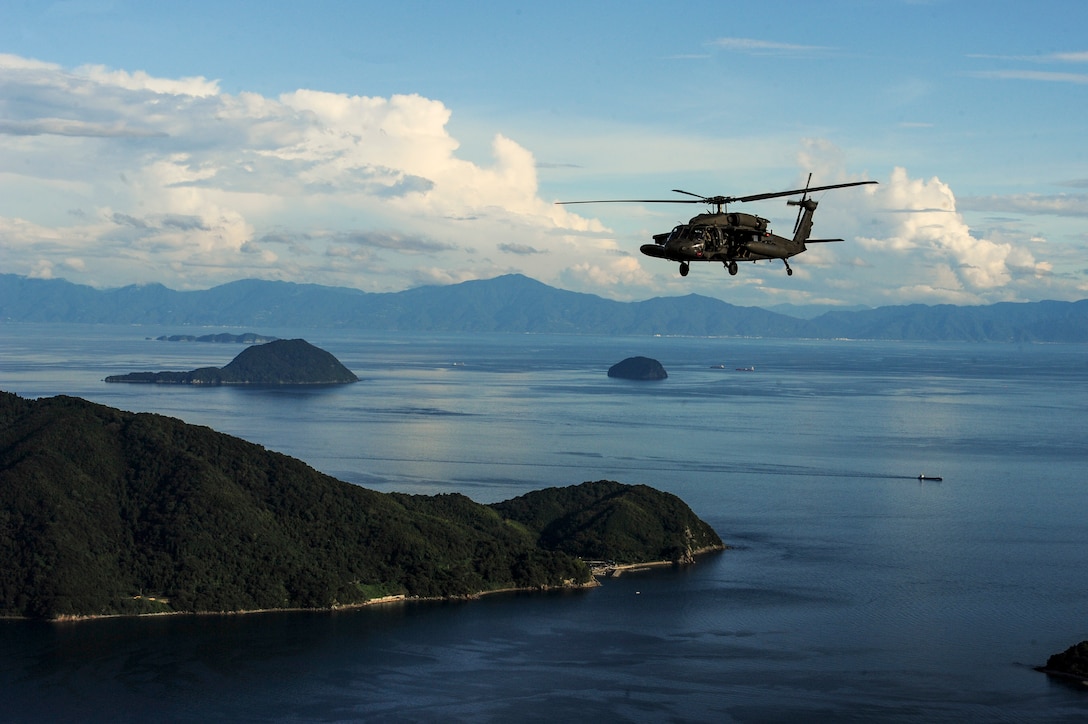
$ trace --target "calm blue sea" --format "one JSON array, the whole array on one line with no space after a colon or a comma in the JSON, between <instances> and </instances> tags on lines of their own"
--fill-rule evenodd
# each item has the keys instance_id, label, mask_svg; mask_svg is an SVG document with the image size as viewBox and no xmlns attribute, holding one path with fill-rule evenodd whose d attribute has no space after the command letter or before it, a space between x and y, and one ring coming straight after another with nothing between
<instances>
[{"instance_id":1,"label":"calm blue sea","mask_svg":"<svg viewBox=\"0 0 1088 724\"><path fill-rule=\"evenodd\" d=\"M1088 719L1088 691L1050 680L1030 667L1088 636L1088 347L1072 345L943 344L527 335L425 335L265 329L237 330L304 338L333 353L363 380L356 385L307 389L106 385L106 374L225 365L242 347L148 340L193 329L0 324L0 388L27 397L71 394L127 410L159 412L220 430L286 453L345 480L382 491L461 492L485 503L539 488L605 478L652 485L680 496L734 548L691 567L622 577L589 592L497 595L468 603L410 603L355 611L101 620L76 624L0 621L0 721L157 721L443 721L596 719L600 721L1080 721ZM634 354L660 359L671 376L658 384L607 379L608 366ZM943 475L943 482L918 482L917 474Z\"/></svg>"}]
</instances>

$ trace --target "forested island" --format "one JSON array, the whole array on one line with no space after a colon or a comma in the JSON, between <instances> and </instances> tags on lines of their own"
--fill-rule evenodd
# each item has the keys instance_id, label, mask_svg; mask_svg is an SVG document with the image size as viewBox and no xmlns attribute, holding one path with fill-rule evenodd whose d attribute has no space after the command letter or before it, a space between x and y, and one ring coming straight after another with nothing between
<instances>
[{"instance_id":1,"label":"forested island","mask_svg":"<svg viewBox=\"0 0 1088 724\"><path fill-rule=\"evenodd\" d=\"M481 505L460 494L425 496L381 493L334 479L293 458L231 436L165 416L123 411L67 396L30 400L0 391L0 585L0 615L49 619L105 615L340 607L391 597L465 597L498 590L588 585L594 579L587 560L608 559L618 564L654 561L691 561L699 552L722 549L721 538L677 497L645 486L603 481L539 491L494 505Z\"/></svg>"},{"instance_id":2,"label":"forested island","mask_svg":"<svg viewBox=\"0 0 1088 724\"><path fill-rule=\"evenodd\" d=\"M342 384L356 382L358 378L330 353L300 339L278 340L249 347L234 358L232 362L222 368L208 367L185 372L139 372L105 377L105 381L111 383L194 384L213 385L238 384L283 385L324 384Z\"/></svg>"},{"instance_id":3,"label":"forested island","mask_svg":"<svg viewBox=\"0 0 1088 724\"><path fill-rule=\"evenodd\" d=\"M214 343L229 344L262 344L278 340L278 338L250 332L241 334L219 333L200 335L183 334L167 335L162 335L156 338L157 341Z\"/></svg>"}]
</instances>

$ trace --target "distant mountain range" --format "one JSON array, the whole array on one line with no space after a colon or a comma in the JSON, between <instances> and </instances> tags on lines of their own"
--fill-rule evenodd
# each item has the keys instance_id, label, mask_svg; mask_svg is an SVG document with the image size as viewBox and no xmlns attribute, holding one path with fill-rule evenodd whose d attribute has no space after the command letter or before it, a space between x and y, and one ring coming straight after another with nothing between
<instances>
[{"instance_id":1,"label":"distant mountain range","mask_svg":"<svg viewBox=\"0 0 1088 724\"><path fill-rule=\"evenodd\" d=\"M617 335L741 336L783 338L1030 342L1088 342L1088 300L1069 302L1000 303L986 306L914 305L827 312L806 320L754 307L741 307L700 295L655 298L638 302L618 302L593 295L557 289L518 274L446 286L427 286L394 293L368 293L357 289L246 279L199 291L174 291L156 283L103 290L55 279L45 280L0 273L0 322L135 324L159 326L346 328L379 331L558 333Z\"/></svg>"}]
</instances>

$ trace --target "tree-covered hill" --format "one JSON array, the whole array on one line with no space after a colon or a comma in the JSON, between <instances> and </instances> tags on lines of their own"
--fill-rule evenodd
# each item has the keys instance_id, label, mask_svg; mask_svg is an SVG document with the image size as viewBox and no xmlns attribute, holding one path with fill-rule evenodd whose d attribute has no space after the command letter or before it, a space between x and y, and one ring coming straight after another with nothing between
<instances>
[{"instance_id":1,"label":"tree-covered hill","mask_svg":"<svg viewBox=\"0 0 1088 724\"><path fill-rule=\"evenodd\" d=\"M492 506L505 518L521 523L535 535L539 545L547 549L565 552L587 560L610 560L620 564L644 562L649 560L690 561L701 551L721 549L722 542L718 534L677 497L643 485L626 485L612 481L597 481L567 488L536 491Z\"/></svg>"},{"instance_id":2,"label":"tree-covered hill","mask_svg":"<svg viewBox=\"0 0 1088 724\"><path fill-rule=\"evenodd\" d=\"M480 505L459 494L430 497L379 493L322 475L300 461L210 429L159 415L129 413L68 396L30 400L0 391L0 614L43 618L166 611L221 611L347 605L386 595L433 597L461 596L510 587L564 586L591 580L583 557L652 560L700 547L717 537L691 537L703 524L678 500L648 488L601 483L544 491L493 506ZM648 532L639 548L636 532Z\"/></svg>"}]
</instances>

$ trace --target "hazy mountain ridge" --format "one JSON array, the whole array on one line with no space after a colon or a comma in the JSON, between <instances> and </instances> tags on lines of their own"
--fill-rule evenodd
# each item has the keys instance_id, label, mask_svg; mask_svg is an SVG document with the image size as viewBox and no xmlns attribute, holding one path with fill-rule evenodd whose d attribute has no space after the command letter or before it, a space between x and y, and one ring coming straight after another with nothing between
<instances>
[{"instance_id":1,"label":"hazy mountain ridge","mask_svg":"<svg viewBox=\"0 0 1088 724\"><path fill-rule=\"evenodd\" d=\"M839 338L901 340L1032 342L1088 342L1088 300L1069 302L1000 303L986 306L921 305L889 306L868 310L827 312L809 320L752 307L742 307L704 296L662 297L636 302L617 302L594 295L557 289L518 274L446 286L429 286L393 293L370 293L349 288L244 279L202 291L179 292L156 284L101 290L60 280L43 280L0 274L0 321L135 324L167 326L244 326L338 328L380 331L551 333L627 335L750 336L782 338Z\"/></svg>"}]
</instances>

